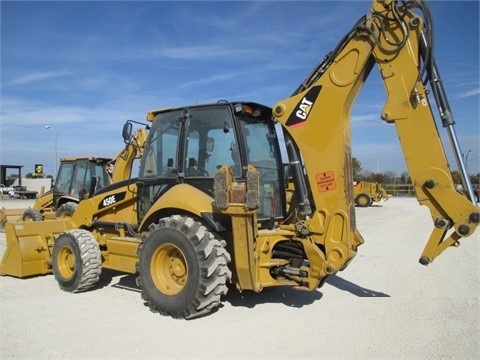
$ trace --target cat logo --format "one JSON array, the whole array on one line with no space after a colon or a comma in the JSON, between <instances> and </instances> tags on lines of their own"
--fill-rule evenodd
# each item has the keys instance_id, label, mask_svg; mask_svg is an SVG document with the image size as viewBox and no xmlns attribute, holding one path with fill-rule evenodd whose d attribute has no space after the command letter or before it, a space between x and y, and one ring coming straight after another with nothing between
<instances>
[{"instance_id":1,"label":"cat logo","mask_svg":"<svg viewBox=\"0 0 480 360\"><path fill-rule=\"evenodd\" d=\"M299 108L296 113L296 116L301 119L306 120L309 112L313 103L314 102L309 101L304 97L302 100L301 105L300 103Z\"/></svg>"},{"instance_id":2,"label":"cat logo","mask_svg":"<svg viewBox=\"0 0 480 360\"><path fill-rule=\"evenodd\" d=\"M294 112L290 116L286 122L286 126L298 127L304 124L307 120L310 112L321 90L321 86L314 86L307 92L296 106Z\"/></svg>"}]
</instances>

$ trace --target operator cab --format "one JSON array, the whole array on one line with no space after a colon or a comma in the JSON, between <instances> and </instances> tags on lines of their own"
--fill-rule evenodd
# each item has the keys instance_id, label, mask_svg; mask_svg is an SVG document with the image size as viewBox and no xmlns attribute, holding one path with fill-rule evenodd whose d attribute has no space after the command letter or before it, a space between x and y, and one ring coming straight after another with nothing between
<instances>
[{"instance_id":1,"label":"operator cab","mask_svg":"<svg viewBox=\"0 0 480 360\"><path fill-rule=\"evenodd\" d=\"M106 158L86 157L84 158L62 158L57 176L53 189L53 195L55 208L59 206L59 201L64 197L74 198L81 200L88 196L93 178L97 178L97 188L106 186L110 184L110 177L106 170L107 163L112 159Z\"/></svg>"},{"instance_id":2,"label":"operator cab","mask_svg":"<svg viewBox=\"0 0 480 360\"><path fill-rule=\"evenodd\" d=\"M140 166L138 187L139 219L143 219L148 210L158 198L172 187L180 183L187 183L211 196L213 202L214 174L223 165L228 165L232 167L234 177L239 181L245 181L247 165L255 166L260 175L260 197L261 201L258 216L261 227L265 227L274 220L284 217L285 190L280 150L271 108L255 103L236 103L221 102L214 104L202 105L158 111L154 113L155 117L145 146L144 155Z\"/></svg>"}]
</instances>

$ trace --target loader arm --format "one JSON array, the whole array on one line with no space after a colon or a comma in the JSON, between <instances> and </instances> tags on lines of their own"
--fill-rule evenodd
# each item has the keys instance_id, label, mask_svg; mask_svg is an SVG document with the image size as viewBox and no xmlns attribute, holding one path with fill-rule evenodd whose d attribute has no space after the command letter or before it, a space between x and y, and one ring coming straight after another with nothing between
<instances>
[{"instance_id":1,"label":"loader arm","mask_svg":"<svg viewBox=\"0 0 480 360\"><path fill-rule=\"evenodd\" d=\"M142 157L145 142L148 135L148 128L138 128L134 135L125 140L126 144L124 148L107 164L107 170L111 175L112 184L113 183L130 178L134 160Z\"/></svg>"},{"instance_id":2,"label":"loader arm","mask_svg":"<svg viewBox=\"0 0 480 360\"><path fill-rule=\"evenodd\" d=\"M363 240L356 229L352 183L350 115L352 105L374 65L379 69L388 96L380 117L388 123L394 123L419 203L429 208L435 226L420 258L421 264L428 264L449 246L458 245L460 238L472 235L479 222L479 209L473 201L473 191L469 190L467 197L456 191L430 104L428 85L451 139L458 167L462 170L465 188L471 189L453 128L454 123L434 60L430 29L431 24L427 5L420 1L399 3L389 0L374 0L370 12L361 18L333 51L327 55L291 96L274 105L273 114L283 127L299 205L297 213L302 215L302 222L295 225L325 252L327 262L336 270L341 269L352 259Z\"/></svg>"}]
</instances>

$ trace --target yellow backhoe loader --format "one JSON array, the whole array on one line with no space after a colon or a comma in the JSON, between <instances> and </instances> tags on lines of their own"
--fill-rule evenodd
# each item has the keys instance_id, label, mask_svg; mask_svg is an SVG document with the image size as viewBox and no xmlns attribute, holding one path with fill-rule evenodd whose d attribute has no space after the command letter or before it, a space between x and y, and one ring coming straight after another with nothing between
<instances>
[{"instance_id":1,"label":"yellow backhoe loader","mask_svg":"<svg viewBox=\"0 0 480 360\"><path fill-rule=\"evenodd\" d=\"M371 206L374 202L387 201L389 197L388 193L386 191L381 184L374 182L364 181L360 181L354 182L353 191L355 205L359 207L366 207Z\"/></svg>"},{"instance_id":2,"label":"yellow backhoe loader","mask_svg":"<svg viewBox=\"0 0 480 360\"><path fill-rule=\"evenodd\" d=\"M52 273L62 289L73 293L93 288L104 268L137 275L144 301L154 311L177 318L194 318L205 315L219 306L230 282L238 290L259 292L266 287L283 286L314 290L323 285L326 279L347 267L364 241L356 227L351 157L350 112L353 102L375 64L379 69L388 96L380 118L395 125L419 203L430 210L434 228L418 261L426 266L450 246L458 246L461 239L473 235L480 218L454 129L454 123L432 50L431 20L427 5L421 1L374 0L370 9L289 97L279 101L272 108L253 102L222 102L153 111L147 115L152 124L145 146L138 176L99 189L92 197L82 200L71 218L34 222L6 222L7 248L1 263L0 273L20 277ZM443 124L450 136L454 155L463 177L466 195L456 192L430 103L434 100ZM287 208L285 179L280 148L283 144L286 148L295 191Z\"/></svg>"},{"instance_id":3,"label":"yellow backhoe loader","mask_svg":"<svg viewBox=\"0 0 480 360\"><path fill-rule=\"evenodd\" d=\"M80 201L91 196L95 190L118 181L130 178L134 161L141 158L144 146L148 133L148 129L144 127L138 128L132 136L132 129L134 121L128 120L124 125L122 135L126 145L113 159L109 158L89 156L85 157L75 157L61 158L58 172L52 189L46 192L41 191L40 196L32 207L27 209L0 209L0 225L4 225L5 221L16 221L20 218L24 221L41 221L45 219L53 219L61 217L71 217Z\"/></svg>"}]
</instances>

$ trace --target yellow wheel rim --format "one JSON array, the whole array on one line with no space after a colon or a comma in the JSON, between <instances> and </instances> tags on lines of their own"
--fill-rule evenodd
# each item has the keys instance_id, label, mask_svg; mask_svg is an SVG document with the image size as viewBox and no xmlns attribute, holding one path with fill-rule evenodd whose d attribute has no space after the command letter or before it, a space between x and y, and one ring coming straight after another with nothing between
<instances>
[{"instance_id":1,"label":"yellow wheel rim","mask_svg":"<svg viewBox=\"0 0 480 360\"><path fill-rule=\"evenodd\" d=\"M160 246L154 252L150 266L151 275L156 287L163 293L167 295L177 295L182 291L187 281L188 275L188 266L183 253L179 248L172 244L167 243Z\"/></svg>"},{"instance_id":2,"label":"yellow wheel rim","mask_svg":"<svg viewBox=\"0 0 480 360\"><path fill-rule=\"evenodd\" d=\"M75 255L69 247L64 246L60 249L58 253L57 258L58 269L61 276L65 279L70 279L74 275L75 271Z\"/></svg>"}]
</instances>

